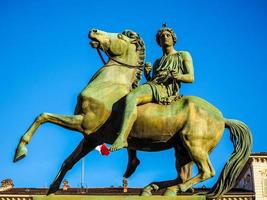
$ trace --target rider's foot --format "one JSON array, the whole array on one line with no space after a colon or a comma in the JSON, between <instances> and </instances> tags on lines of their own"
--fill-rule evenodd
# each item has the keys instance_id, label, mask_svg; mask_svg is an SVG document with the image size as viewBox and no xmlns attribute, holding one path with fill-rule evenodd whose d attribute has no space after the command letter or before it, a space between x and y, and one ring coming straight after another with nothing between
<instances>
[{"instance_id":1,"label":"rider's foot","mask_svg":"<svg viewBox=\"0 0 267 200\"><path fill-rule=\"evenodd\" d=\"M119 136L115 141L110 148L110 151L115 151L120 150L120 149L128 146L127 140L126 140L122 137Z\"/></svg>"}]
</instances>

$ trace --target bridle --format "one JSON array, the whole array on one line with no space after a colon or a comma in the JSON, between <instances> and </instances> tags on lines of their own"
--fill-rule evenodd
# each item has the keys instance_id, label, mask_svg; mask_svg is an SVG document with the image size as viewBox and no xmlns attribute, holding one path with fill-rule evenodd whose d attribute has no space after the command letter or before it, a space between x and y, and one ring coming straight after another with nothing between
<instances>
[{"instance_id":1,"label":"bridle","mask_svg":"<svg viewBox=\"0 0 267 200\"><path fill-rule=\"evenodd\" d=\"M97 49L97 51L104 65L106 65L107 62L105 61L101 53L100 48L101 48L108 57L110 59L121 65L123 65L129 68L138 68L139 70L143 70L143 66L141 65L142 66L138 65L132 65L125 63L124 63L113 58L109 55L109 54L101 44L101 43L98 44L100 45Z\"/></svg>"}]
</instances>

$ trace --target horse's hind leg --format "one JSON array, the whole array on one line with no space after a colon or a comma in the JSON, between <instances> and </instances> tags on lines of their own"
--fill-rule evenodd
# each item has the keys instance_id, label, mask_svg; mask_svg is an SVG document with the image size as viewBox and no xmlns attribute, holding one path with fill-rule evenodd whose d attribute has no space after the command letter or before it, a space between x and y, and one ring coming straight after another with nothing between
<instances>
[{"instance_id":1,"label":"horse's hind leg","mask_svg":"<svg viewBox=\"0 0 267 200\"><path fill-rule=\"evenodd\" d=\"M137 157L136 152L136 150L127 148L128 154L128 163L127 168L123 176L123 177L128 178L133 174L140 163L140 161Z\"/></svg>"},{"instance_id":2,"label":"horse's hind leg","mask_svg":"<svg viewBox=\"0 0 267 200\"><path fill-rule=\"evenodd\" d=\"M176 179L166 181L156 182L151 183L144 188L142 194L140 195L144 196L148 196L152 195L152 191L158 190L163 188L167 188L163 195L166 196L176 196L177 192L177 185L190 178L191 178L192 164L192 160L191 158L184 147L182 147L182 144L178 144L175 148L176 165L176 169L178 174Z\"/></svg>"},{"instance_id":3,"label":"horse's hind leg","mask_svg":"<svg viewBox=\"0 0 267 200\"><path fill-rule=\"evenodd\" d=\"M176 165L177 175L177 181L178 179L181 184L192 177L192 168L193 164L192 160L184 147L183 148L181 144L180 143L178 148L177 146L175 149ZM176 196L177 194L177 185L175 185L167 188L163 195L166 196ZM193 188L188 188L191 189ZM182 148L179 148L180 147Z\"/></svg>"},{"instance_id":4,"label":"horse's hind leg","mask_svg":"<svg viewBox=\"0 0 267 200\"><path fill-rule=\"evenodd\" d=\"M98 145L100 144L97 140L92 137L88 137L90 138L84 138L76 148L63 163L57 175L54 180L50 186L49 190L47 194L48 195L52 193L54 193L58 190L63 179L66 173L83 157L91 151Z\"/></svg>"},{"instance_id":5,"label":"horse's hind leg","mask_svg":"<svg viewBox=\"0 0 267 200\"><path fill-rule=\"evenodd\" d=\"M206 152L201 145L197 145L194 147L188 148L190 153L193 160L196 164L198 168L198 173L195 177L191 178L183 183L179 184L178 186L178 190L181 190L179 191L184 192L194 185L198 183L214 176L215 174L215 172L212 165L211 164L207 150Z\"/></svg>"},{"instance_id":6,"label":"horse's hind leg","mask_svg":"<svg viewBox=\"0 0 267 200\"><path fill-rule=\"evenodd\" d=\"M191 158L186 149L181 145L180 146L182 147L178 148L179 147L175 148L176 165L176 169L178 174L178 178L180 178L182 182L184 182L192 177L192 171L193 163Z\"/></svg>"},{"instance_id":7,"label":"horse's hind leg","mask_svg":"<svg viewBox=\"0 0 267 200\"><path fill-rule=\"evenodd\" d=\"M56 124L68 129L74 130L82 132L83 130L81 125L83 120L83 116L81 115L62 115L46 113L42 113L37 117L33 123L22 137L17 147L16 152L14 159L14 163L15 162L25 157L27 153L27 149L26 146L30 141L35 132L40 125L46 122L48 122Z\"/></svg>"}]
</instances>

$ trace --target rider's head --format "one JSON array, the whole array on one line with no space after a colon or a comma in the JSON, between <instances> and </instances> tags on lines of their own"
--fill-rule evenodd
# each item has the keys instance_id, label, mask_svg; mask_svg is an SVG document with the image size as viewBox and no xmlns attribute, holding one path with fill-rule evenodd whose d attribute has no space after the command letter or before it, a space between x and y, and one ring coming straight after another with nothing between
<instances>
[{"instance_id":1,"label":"rider's head","mask_svg":"<svg viewBox=\"0 0 267 200\"><path fill-rule=\"evenodd\" d=\"M158 45L162 47L164 42L165 43L168 45L173 45L173 46L175 45L177 40L175 32L170 28L167 27L166 23L164 23L161 29L157 32L156 36L156 40L158 44Z\"/></svg>"}]
</instances>

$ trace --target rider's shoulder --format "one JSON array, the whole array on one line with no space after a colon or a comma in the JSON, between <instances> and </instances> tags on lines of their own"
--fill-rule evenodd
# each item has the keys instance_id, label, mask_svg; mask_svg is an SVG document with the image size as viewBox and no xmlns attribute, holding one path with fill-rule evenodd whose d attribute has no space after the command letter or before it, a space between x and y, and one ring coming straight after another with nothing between
<instances>
[{"instance_id":1,"label":"rider's shoulder","mask_svg":"<svg viewBox=\"0 0 267 200\"><path fill-rule=\"evenodd\" d=\"M185 58L190 57L191 59L191 53L188 51L177 51L177 53L178 53L183 57Z\"/></svg>"},{"instance_id":2,"label":"rider's shoulder","mask_svg":"<svg viewBox=\"0 0 267 200\"><path fill-rule=\"evenodd\" d=\"M177 53L179 53L184 60L192 60L192 57L190 52L188 51L177 51Z\"/></svg>"}]
</instances>

